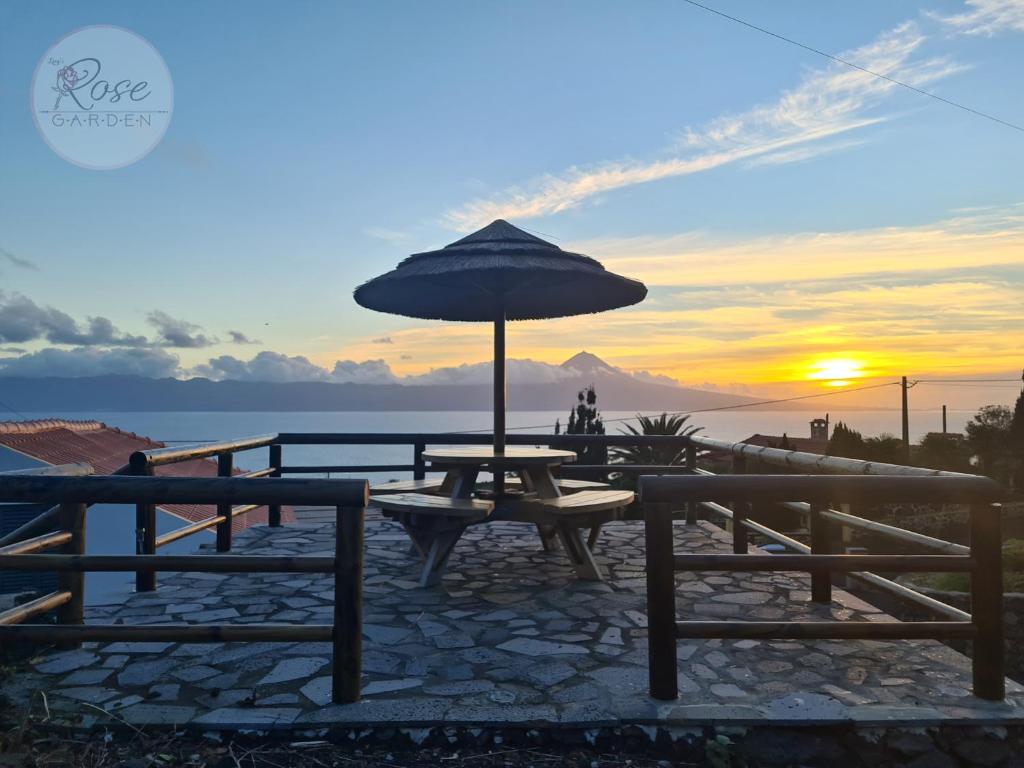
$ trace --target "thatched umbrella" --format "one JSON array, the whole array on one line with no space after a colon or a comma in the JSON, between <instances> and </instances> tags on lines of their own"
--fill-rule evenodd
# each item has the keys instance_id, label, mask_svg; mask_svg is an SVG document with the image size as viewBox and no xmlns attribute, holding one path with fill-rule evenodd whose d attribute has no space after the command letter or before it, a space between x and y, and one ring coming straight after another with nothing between
<instances>
[{"instance_id":1,"label":"thatched umbrella","mask_svg":"<svg viewBox=\"0 0 1024 768\"><path fill-rule=\"evenodd\" d=\"M644 299L648 290L642 283L607 271L598 261L584 255L565 251L500 219L481 229L439 250L413 254L400 263L397 268L359 286L354 293L355 300L364 307L410 317L459 321L494 321L494 452L505 452L505 320L552 318L594 313L635 304Z\"/></svg>"}]
</instances>

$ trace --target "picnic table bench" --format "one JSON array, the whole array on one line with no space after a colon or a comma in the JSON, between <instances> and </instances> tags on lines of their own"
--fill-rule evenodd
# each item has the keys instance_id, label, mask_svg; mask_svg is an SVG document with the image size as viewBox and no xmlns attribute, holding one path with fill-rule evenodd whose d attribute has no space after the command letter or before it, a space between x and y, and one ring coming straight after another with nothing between
<instances>
[{"instance_id":1,"label":"picnic table bench","mask_svg":"<svg viewBox=\"0 0 1024 768\"><path fill-rule=\"evenodd\" d=\"M494 502L474 499L453 498L422 493L397 493L370 496L369 501L402 525L425 563L419 580L422 587L438 583L451 552L464 531L469 525L483 521L490 516L494 509Z\"/></svg>"}]
</instances>

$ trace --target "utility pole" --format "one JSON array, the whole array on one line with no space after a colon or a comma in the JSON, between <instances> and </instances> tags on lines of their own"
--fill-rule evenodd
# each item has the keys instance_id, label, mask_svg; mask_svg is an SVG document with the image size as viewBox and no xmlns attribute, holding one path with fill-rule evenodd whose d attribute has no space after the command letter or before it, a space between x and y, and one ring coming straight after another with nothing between
<instances>
[{"instance_id":1,"label":"utility pole","mask_svg":"<svg viewBox=\"0 0 1024 768\"><path fill-rule=\"evenodd\" d=\"M947 434L947 407L944 403L942 406L942 434Z\"/></svg>"},{"instance_id":2,"label":"utility pole","mask_svg":"<svg viewBox=\"0 0 1024 768\"><path fill-rule=\"evenodd\" d=\"M909 417L908 410L908 381L906 375L901 378L902 406L902 437L905 463L909 465L910 461Z\"/></svg>"}]
</instances>

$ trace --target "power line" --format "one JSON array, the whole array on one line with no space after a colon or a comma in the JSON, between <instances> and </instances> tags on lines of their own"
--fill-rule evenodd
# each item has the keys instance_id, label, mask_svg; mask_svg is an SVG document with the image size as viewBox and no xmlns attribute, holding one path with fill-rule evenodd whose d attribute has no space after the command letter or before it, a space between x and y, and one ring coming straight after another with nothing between
<instances>
[{"instance_id":1,"label":"power line","mask_svg":"<svg viewBox=\"0 0 1024 768\"><path fill-rule=\"evenodd\" d=\"M29 417L23 413L1 401L0 402L0 406L6 410L25 420L29 420Z\"/></svg>"},{"instance_id":2,"label":"power line","mask_svg":"<svg viewBox=\"0 0 1024 768\"><path fill-rule=\"evenodd\" d=\"M906 89L959 109L1018 131L1024 132L1024 127L965 105L897 79L872 70L845 59L746 21L693 0L681 0L690 5L800 48Z\"/></svg>"},{"instance_id":3,"label":"power line","mask_svg":"<svg viewBox=\"0 0 1024 768\"><path fill-rule=\"evenodd\" d=\"M926 384L933 383L1017 383L1022 381L1022 379L918 379L913 383L922 383Z\"/></svg>"},{"instance_id":4,"label":"power line","mask_svg":"<svg viewBox=\"0 0 1024 768\"><path fill-rule=\"evenodd\" d=\"M826 397L893 386L898 386L901 382L886 382L878 384L799 396L759 401L710 408L668 412L664 412L668 415L687 415L731 410L817 398ZM507 431L550 428L551 424L541 424L539 425L508 427ZM634 416L606 420L602 423L608 424L632 421L643 414L638 414ZM459 431L452 434L473 434L490 432L490 429L476 429ZM650 416L660 416L663 412L659 412L645 415Z\"/></svg>"}]
</instances>

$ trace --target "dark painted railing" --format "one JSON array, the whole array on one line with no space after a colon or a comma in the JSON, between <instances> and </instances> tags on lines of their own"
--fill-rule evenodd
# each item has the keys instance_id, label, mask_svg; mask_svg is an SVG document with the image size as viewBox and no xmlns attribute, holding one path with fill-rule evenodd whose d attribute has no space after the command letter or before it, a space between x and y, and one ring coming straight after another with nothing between
<instances>
[{"instance_id":1,"label":"dark painted railing","mask_svg":"<svg viewBox=\"0 0 1024 768\"><path fill-rule=\"evenodd\" d=\"M683 477L640 477L640 501L645 513L649 627L650 695L667 700L677 698L676 641L683 638L834 639L972 639L973 691L981 698L1000 700L1005 696L1000 508L1004 490L989 478L966 475L898 475L885 472L883 476L825 475L702 475ZM846 622L676 621L674 573L681 571L716 571L803 571L811 573L811 600L821 603L831 602L832 573L878 570L885 572L967 572L971 574L972 614L951 610L957 620L922 622ZM872 503L909 502L970 505L971 547L944 543L946 555L850 555L834 553L830 522L867 528L872 522L828 510L828 505L838 502ZM778 533L745 518L751 505L790 504L796 499L805 500L810 520L811 547L789 540L804 555L747 555L747 529L772 538ZM697 504L732 518L734 555L674 553L672 504ZM890 529L905 541L910 532Z\"/></svg>"},{"instance_id":2,"label":"dark painted railing","mask_svg":"<svg viewBox=\"0 0 1024 768\"><path fill-rule=\"evenodd\" d=\"M333 642L333 701L340 703L358 701L360 687L362 620L363 526L368 484L361 480L280 479L260 484L244 477L198 478L140 477L120 476L85 477L24 474L0 474L0 502L59 504L59 527L55 532L0 548L0 570L57 572L60 581L56 591L0 614L0 640L27 639L74 647L85 641L219 642L234 641ZM272 572L334 574L334 622L324 625L246 624L162 624L139 626L84 624L84 573L101 571L125 571L151 575L158 571L267 573ZM235 505L302 504L328 505L336 507L336 549L333 557L308 556L98 555L85 555L86 506L94 503L135 504L148 508L160 503L213 504L230 509ZM58 625L24 623L32 618L56 609Z\"/></svg>"}]
</instances>

